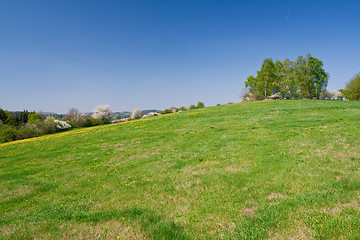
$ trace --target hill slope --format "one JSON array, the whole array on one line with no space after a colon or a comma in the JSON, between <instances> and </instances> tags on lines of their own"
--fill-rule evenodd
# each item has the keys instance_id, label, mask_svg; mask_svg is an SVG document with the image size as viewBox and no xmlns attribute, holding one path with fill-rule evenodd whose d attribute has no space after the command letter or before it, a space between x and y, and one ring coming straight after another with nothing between
<instances>
[{"instance_id":1,"label":"hill slope","mask_svg":"<svg viewBox=\"0 0 360 240\"><path fill-rule=\"evenodd\" d=\"M303 101L274 101L237 104L207 108L124 123L81 129L0 145L0 230L0 239L26 238L139 239L212 239L313 238L360 238L360 146L360 102L328 101Z\"/></svg>"}]
</instances>

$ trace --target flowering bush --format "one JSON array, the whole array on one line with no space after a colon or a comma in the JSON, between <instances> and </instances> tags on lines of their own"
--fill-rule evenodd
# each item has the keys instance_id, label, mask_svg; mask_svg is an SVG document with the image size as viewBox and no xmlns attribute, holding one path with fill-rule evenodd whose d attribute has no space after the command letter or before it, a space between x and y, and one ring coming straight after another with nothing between
<instances>
[{"instance_id":1,"label":"flowering bush","mask_svg":"<svg viewBox=\"0 0 360 240\"><path fill-rule=\"evenodd\" d=\"M112 118L113 118L113 114L110 109L110 106L108 105L99 105L92 111L94 112L93 116L94 118L102 120L104 123L108 123L111 122Z\"/></svg>"},{"instance_id":2,"label":"flowering bush","mask_svg":"<svg viewBox=\"0 0 360 240\"><path fill-rule=\"evenodd\" d=\"M57 129L62 130L67 130L71 128L71 125L67 123L64 121L58 120L54 120L55 126Z\"/></svg>"},{"instance_id":3,"label":"flowering bush","mask_svg":"<svg viewBox=\"0 0 360 240\"><path fill-rule=\"evenodd\" d=\"M143 116L142 111L138 108L136 108L132 113L130 118L133 119L138 119L142 117Z\"/></svg>"}]
</instances>

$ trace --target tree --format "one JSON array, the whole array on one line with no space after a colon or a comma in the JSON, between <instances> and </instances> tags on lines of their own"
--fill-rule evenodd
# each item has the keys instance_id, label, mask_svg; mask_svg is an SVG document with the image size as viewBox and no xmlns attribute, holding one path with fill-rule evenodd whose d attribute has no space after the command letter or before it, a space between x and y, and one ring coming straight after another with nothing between
<instances>
[{"instance_id":1,"label":"tree","mask_svg":"<svg viewBox=\"0 0 360 240\"><path fill-rule=\"evenodd\" d=\"M287 57L281 64L281 72L280 74L281 78L280 87L280 92L282 96L282 97L289 98L294 98L298 97L296 79L294 71L296 63L296 61L290 61Z\"/></svg>"},{"instance_id":2,"label":"tree","mask_svg":"<svg viewBox=\"0 0 360 240\"><path fill-rule=\"evenodd\" d=\"M297 83L299 90L300 97L305 98L315 98L313 97L319 98L321 93L326 89L328 81L329 75L323 68L323 63L318 59L313 57L309 54L304 58L303 56L299 56L296 63L295 68L295 74L297 81Z\"/></svg>"},{"instance_id":3,"label":"tree","mask_svg":"<svg viewBox=\"0 0 360 240\"><path fill-rule=\"evenodd\" d=\"M130 117L132 119L138 119L142 117L143 116L142 111L138 108L136 108L132 113Z\"/></svg>"},{"instance_id":4,"label":"tree","mask_svg":"<svg viewBox=\"0 0 360 240\"><path fill-rule=\"evenodd\" d=\"M354 76L354 77L350 79L350 81L346 83L345 89L341 89L340 91L346 99L351 100L355 100L359 101L360 99L360 71L359 73Z\"/></svg>"},{"instance_id":5,"label":"tree","mask_svg":"<svg viewBox=\"0 0 360 240\"><path fill-rule=\"evenodd\" d=\"M257 77L249 76L245 82L245 86L249 89L250 93L257 95L263 96L266 99L268 95L270 95L278 90L280 84L280 80L279 75L276 70L275 64L271 58L268 58L264 60L260 71L257 71Z\"/></svg>"},{"instance_id":6,"label":"tree","mask_svg":"<svg viewBox=\"0 0 360 240\"><path fill-rule=\"evenodd\" d=\"M45 121L46 117L47 116L43 113L45 112L39 111L38 113L39 115L42 119L42 121Z\"/></svg>"},{"instance_id":7,"label":"tree","mask_svg":"<svg viewBox=\"0 0 360 240\"><path fill-rule=\"evenodd\" d=\"M6 113L3 109L0 108L0 120L5 124L7 124L8 120L8 117Z\"/></svg>"},{"instance_id":8,"label":"tree","mask_svg":"<svg viewBox=\"0 0 360 240\"><path fill-rule=\"evenodd\" d=\"M199 101L196 107L197 108L204 108L205 107L204 103Z\"/></svg>"},{"instance_id":9,"label":"tree","mask_svg":"<svg viewBox=\"0 0 360 240\"><path fill-rule=\"evenodd\" d=\"M82 120L83 118L83 113L79 112L79 110L75 108L70 108L68 113L65 117L64 120L67 121L74 121L78 122Z\"/></svg>"},{"instance_id":10,"label":"tree","mask_svg":"<svg viewBox=\"0 0 360 240\"><path fill-rule=\"evenodd\" d=\"M21 111L23 112L16 112L15 115L15 119L14 117L15 122L15 126L20 126L25 125L28 121L28 117L30 113L29 111L25 110Z\"/></svg>"},{"instance_id":11,"label":"tree","mask_svg":"<svg viewBox=\"0 0 360 240\"><path fill-rule=\"evenodd\" d=\"M42 118L39 114L34 112L35 113L30 113L28 116L28 122L32 124L33 124L37 121L41 121L42 119Z\"/></svg>"},{"instance_id":12,"label":"tree","mask_svg":"<svg viewBox=\"0 0 360 240\"><path fill-rule=\"evenodd\" d=\"M279 93L284 97L290 98L293 97L312 98L314 97L319 98L321 93L326 90L329 74L324 71L322 61L308 54L306 57L299 56L296 61L290 61L289 59L285 59L285 61L281 62L277 59L274 63L270 57L264 60L260 71L257 71L256 77L250 75L245 82L245 87L250 91L242 98L245 99L260 100L266 98L272 94Z\"/></svg>"},{"instance_id":13,"label":"tree","mask_svg":"<svg viewBox=\"0 0 360 240\"><path fill-rule=\"evenodd\" d=\"M111 122L113 115L113 114L110 109L110 106L108 105L99 105L92 111L94 112L93 117L97 119L100 119L103 123L107 123Z\"/></svg>"},{"instance_id":14,"label":"tree","mask_svg":"<svg viewBox=\"0 0 360 240\"><path fill-rule=\"evenodd\" d=\"M75 108L70 108L68 113L65 117L64 120L69 122L72 127L80 127L85 125L85 120L83 116L83 113L79 112L79 110Z\"/></svg>"}]
</instances>

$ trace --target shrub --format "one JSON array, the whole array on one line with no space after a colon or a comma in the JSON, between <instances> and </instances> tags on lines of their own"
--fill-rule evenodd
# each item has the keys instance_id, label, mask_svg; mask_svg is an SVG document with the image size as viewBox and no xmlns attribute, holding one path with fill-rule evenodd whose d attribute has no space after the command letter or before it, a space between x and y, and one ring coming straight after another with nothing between
<instances>
[{"instance_id":1,"label":"shrub","mask_svg":"<svg viewBox=\"0 0 360 240\"><path fill-rule=\"evenodd\" d=\"M185 107L180 107L179 110L182 111L186 111L188 109Z\"/></svg>"},{"instance_id":2,"label":"shrub","mask_svg":"<svg viewBox=\"0 0 360 240\"><path fill-rule=\"evenodd\" d=\"M16 128L12 126L6 125L5 125L0 128L0 143L8 142L16 140L18 138L18 134Z\"/></svg>"},{"instance_id":3,"label":"shrub","mask_svg":"<svg viewBox=\"0 0 360 240\"><path fill-rule=\"evenodd\" d=\"M143 116L142 111L138 108L136 108L132 113L130 117L132 119L138 119L142 117Z\"/></svg>"},{"instance_id":4,"label":"shrub","mask_svg":"<svg viewBox=\"0 0 360 240\"><path fill-rule=\"evenodd\" d=\"M113 113L111 112L110 107L109 105L99 105L92 111L94 112L93 117L97 119L99 119L104 123L110 123L113 117Z\"/></svg>"},{"instance_id":5,"label":"shrub","mask_svg":"<svg viewBox=\"0 0 360 240\"><path fill-rule=\"evenodd\" d=\"M170 109L166 109L163 111L159 111L160 114L169 114L174 112Z\"/></svg>"},{"instance_id":6,"label":"shrub","mask_svg":"<svg viewBox=\"0 0 360 240\"><path fill-rule=\"evenodd\" d=\"M100 119L97 119L91 116L85 116L84 118L85 122L84 125L85 127L89 127L99 125L102 123Z\"/></svg>"},{"instance_id":7,"label":"shrub","mask_svg":"<svg viewBox=\"0 0 360 240\"><path fill-rule=\"evenodd\" d=\"M320 99L326 99L327 100L332 98L332 94L326 90L324 90L320 95Z\"/></svg>"},{"instance_id":8,"label":"shrub","mask_svg":"<svg viewBox=\"0 0 360 240\"><path fill-rule=\"evenodd\" d=\"M331 96L331 99L342 99L342 97L343 97L341 92L339 91L334 90L330 92Z\"/></svg>"},{"instance_id":9,"label":"shrub","mask_svg":"<svg viewBox=\"0 0 360 240\"><path fill-rule=\"evenodd\" d=\"M71 128L78 128L84 126L85 126L85 119L84 122L82 125L79 125L81 124L75 121L67 121L68 124L71 125Z\"/></svg>"},{"instance_id":10,"label":"shrub","mask_svg":"<svg viewBox=\"0 0 360 240\"><path fill-rule=\"evenodd\" d=\"M39 130L37 130L31 126L29 125L28 125L21 127L18 131L18 139L23 139L35 137L40 135L40 134Z\"/></svg>"},{"instance_id":11,"label":"shrub","mask_svg":"<svg viewBox=\"0 0 360 240\"><path fill-rule=\"evenodd\" d=\"M196 106L194 105L190 105L189 109L191 110L192 109L196 109Z\"/></svg>"},{"instance_id":12,"label":"shrub","mask_svg":"<svg viewBox=\"0 0 360 240\"><path fill-rule=\"evenodd\" d=\"M55 126L58 130L62 131L63 130L67 130L71 128L71 125L67 123L64 121L58 120L54 120Z\"/></svg>"},{"instance_id":13,"label":"shrub","mask_svg":"<svg viewBox=\"0 0 360 240\"><path fill-rule=\"evenodd\" d=\"M261 95L262 94L255 92L257 93L253 93L249 92L243 95L243 99L241 99L245 102L256 101L264 100L265 98L265 97Z\"/></svg>"},{"instance_id":14,"label":"shrub","mask_svg":"<svg viewBox=\"0 0 360 240\"><path fill-rule=\"evenodd\" d=\"M48 134L55 133L56 131L56 126L54 122L54 118L49 116L48 116L45 121L41 121L37 122L34 124L38 130L39 130L41 134Z\"/></svg>"}]
</instances>

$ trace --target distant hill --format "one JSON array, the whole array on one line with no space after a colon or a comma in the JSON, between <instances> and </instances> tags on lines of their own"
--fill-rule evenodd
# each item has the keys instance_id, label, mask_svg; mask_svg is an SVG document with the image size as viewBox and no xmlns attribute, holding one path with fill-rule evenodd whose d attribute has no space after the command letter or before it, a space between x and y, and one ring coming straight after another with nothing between
<instances>
[{"instance_id":1,"label":"distant hill","mask_svg":"<svg viewBox=\"0 0 360 240\"><path fill-rule=\"evenodd\" d=\"M145 114L152 112L157 112L161 110L143 110L142 113Z\"/></svg>"}]
</instances>

